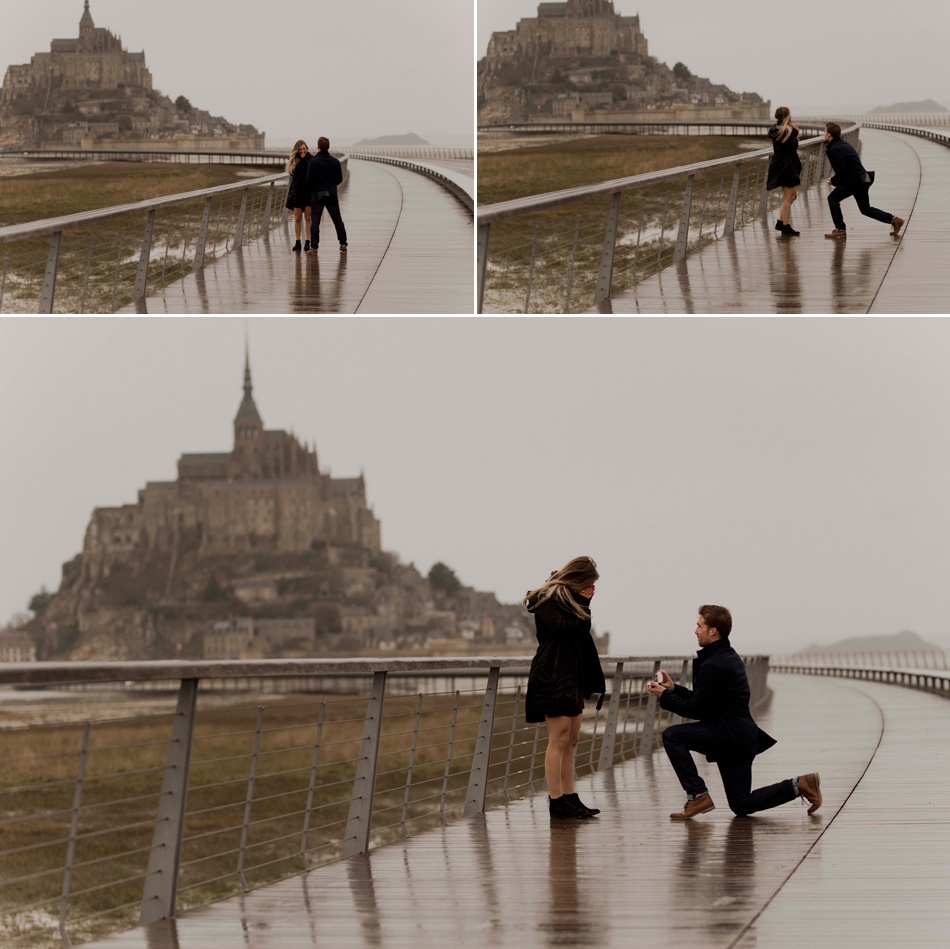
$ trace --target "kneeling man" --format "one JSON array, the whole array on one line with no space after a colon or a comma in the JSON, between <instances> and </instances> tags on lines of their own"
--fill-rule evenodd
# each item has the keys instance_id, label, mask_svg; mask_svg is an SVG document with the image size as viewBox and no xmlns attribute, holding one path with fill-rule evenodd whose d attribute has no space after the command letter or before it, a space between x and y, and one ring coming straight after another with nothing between
<instances>
[{"instance_id":1,"label":"kneeling man","mask_svg":"<svg viewBox=\"0 0 950 949\"><path fill-rule=\"evenodd\" d=\"M750 689L744 663L728 641L732 626L731 613L722 606L707 605L700 607L695 634L700 647L692 668L692 689L676 684L664 670L659 673L660 681L653 680L646 688L658 697L662 708L694 721L668 727L663 734L664 747L687 797L683 810L669 815L674 820L687 820L715 808L714 803L692 757L692 751L702 754L718 766L729 806L736 815L743 816L780 805L801 797L809 803L808 814L813 814L822 803L818 773L806 774L752 791L752 766L755 756L775 744L775 740L755 725L749 707Z\"/></svg>"}]
</instances>

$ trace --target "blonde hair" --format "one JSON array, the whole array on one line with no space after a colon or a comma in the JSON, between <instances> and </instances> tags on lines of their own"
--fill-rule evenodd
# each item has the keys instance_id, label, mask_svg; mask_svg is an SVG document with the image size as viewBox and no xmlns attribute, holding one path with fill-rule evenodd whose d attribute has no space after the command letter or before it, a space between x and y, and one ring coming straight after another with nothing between
<instances>
[{"instance_id":1,"label":"blonde hair","mask_svg":"<svg viewBox=\"0 0 950 949\"><path fill-rule=\"evenodd\" d=\"M292 174L296 167L300 159L298 151L301 146L307 147L305 140L298 140L291 151L289 158L285 165L285 170L288 174Z\"/></svg>"},{"instance_id":2,"label":"blonde hair","mask_svg":"<svg viewBox=\"0 0 950 949\"><path fill-rule=\"evenodd\" d=\"M528 592L523 599L523 605L532 612L552 596L566 609L583 619L588 619L588 614L571 596L572 592L580 593L595 583L599 576L595 561L587 556L580 556L573 559L560 569L552 572L548 580L537 588Z\"/></svg>"},{"instance_id":3,"label":"blonde hair","mask_svg":"<svg viewBox=\"0 0 950 949\"><path fill-rule=\"evenodd\" d=\"M794 130L789 109L783 106L776 109L775 114L775 118L778 124L778 131L777 140L784 143L792 134Z\"/></svg>"}]
</instances>

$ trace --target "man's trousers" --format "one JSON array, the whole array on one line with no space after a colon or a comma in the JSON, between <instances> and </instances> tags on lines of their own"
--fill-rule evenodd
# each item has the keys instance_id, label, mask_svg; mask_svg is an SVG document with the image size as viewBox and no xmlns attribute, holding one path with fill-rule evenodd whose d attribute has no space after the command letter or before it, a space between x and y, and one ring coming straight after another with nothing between
<instances>
[{"instance_id":1,"label":"man's trousers","mask_svg":"<svg viewBox=\"0 0 950 949\"><path fill-rule=\"evenodd\" d=\"M715 755L730 810L740 816L775 807L793 800L797 797L792 779L787 779L773 785L752 790L752 766L754 757L745 755L733 756L723 755L721 747L708 727L700 723L688 723L670 726L662 733L664 747L681 785L688 795L698 795L707 791L705 783L699 774L692 756L692 752Z\"/></svg>"}]
</instances>

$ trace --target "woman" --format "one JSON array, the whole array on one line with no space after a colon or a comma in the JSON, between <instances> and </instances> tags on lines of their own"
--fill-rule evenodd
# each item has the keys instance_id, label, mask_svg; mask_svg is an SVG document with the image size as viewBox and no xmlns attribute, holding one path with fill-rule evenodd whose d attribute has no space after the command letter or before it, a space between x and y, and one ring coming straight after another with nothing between
<instances>
[{"instance_id":1,"label":"woman","mask_svg":"<svg viewBox=\"0 0 950 949\"><path fill-rule=\"evenodd\" d=\"M292 249L295 253L301 251L301 233L302 215L305 219L307 239L303 250L308 251L310 247L309 237L311 225L311 203L309 190L307 184L307 169L311 156L306 143L302 140L297 141L285 166L285 170L291 177L286 204L286 208L294 210L294 225L296 241Z\"/></svg>"},{"instance_id":2,"label":"woman","mask_svg":"<svg viewBox=\"0 0 950 949\"><path fill-rule=\"evenodd\" d=\"M574 756L579 737L585 698L605 691L605 680L591 632L590 603L598 576L595 562L590 557L577 557L551 575L545 583L526 594L522 604L534 615L539 646L530 668L526 698L526 720L530 723L545 721L548 729L548 743L545 755L545 774L548 787L550 817L558 819L585 819L599 813L598 809L586 807L579 799L574 787Z\"/></svg>"},{"instance_id":3,"label":"woman","mask_svg":"<svg viewBox=\"0 0 950 949\"><path fill-rule=\"evenodd\" d=\"M767 190L773 190L782 186L784 198L775 227L785 236L799 236L800 232L793 230L790 223L791 205L796 200L801 179L802 163L797 153L799 144L799 127L791 122L790 110L782 105L775 112L776 123L769 129L768 134L773 144L773 154L770 158L767 175Z\"/></svg>"}]
</instances>

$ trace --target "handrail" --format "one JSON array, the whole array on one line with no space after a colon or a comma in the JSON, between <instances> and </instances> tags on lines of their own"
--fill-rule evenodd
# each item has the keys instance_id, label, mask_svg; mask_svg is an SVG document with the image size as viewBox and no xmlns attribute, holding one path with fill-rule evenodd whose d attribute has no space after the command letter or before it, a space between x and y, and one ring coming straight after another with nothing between
<instances>
[{"instance_id":1,"label":"handrail","mask_svg":"<svg viewBox=\"0 0 950 949\"><path fill-rule=\"evenodd\" d=\"M474 179L462 174L457 174L448 169L413 158L404 158L367 152L353 151L350 156L355 159L378 162L404 168L427 176L440 184L470 210L474 210L475 202Z\"/></svg>"},{"instance_id":2,"label":"handrail","mask_svg":"<svg viewBox=\"0 0 950 949\"><path fill-rule=\"evenodd\" d=\"M785 673L845 678L894 684L923 691L934 692L950 697L950 671L930 669L913 669L898 667L874 666L812 665L790 662L777 661L771 664L771 671Z\"/></svg>"},{"instance_id":3,"label":"handrail","mask_svg":"<svg viewBox=\"0 0 950 949\"><path fill-rule=\"evenodd\" d=\"M524 682L531 657L499 657L32 663L0 663L0 685L32 688L29 698L56 686L57 704L43 708L37 724L4 725L4 774L0 784L0 860L13 869L0 880L0 913L24 922L8 949L34 944L39 931L69 943L70 928L89 937L120 928L173 916L180 907L179 879L187 878L187 906L201 905L371 848L430 826L470 816L543 789L543 726L524 723ZM576 759L578 775L603 770L658 748L662 729L674 719L644 687L662 665L678 682L688 678L691 657L604 657L605 703L587 702ZM768 658L746 657L754 703L767 695ZM61 693L83 683L92 690L74 693L77 705L68 718L48 723L48 711L63 709ZM177 684L177 703L150 687L163 681ZM239 692L230 687L243 681L260 685L260 692ZM97 704L96 690L112 685L118 690ZM134 713L135 702L147 698L151 711ZM26 700L8 703L8 711L23 707ZM357 691L354 675L370 685Z\"/></svg>"}]
</instances>

